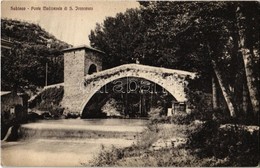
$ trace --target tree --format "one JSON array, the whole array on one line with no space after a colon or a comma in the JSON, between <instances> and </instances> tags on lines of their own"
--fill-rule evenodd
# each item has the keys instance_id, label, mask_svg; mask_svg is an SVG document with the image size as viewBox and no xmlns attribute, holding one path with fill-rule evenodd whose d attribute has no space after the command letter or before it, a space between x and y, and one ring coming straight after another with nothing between
<instances>
[{"instance_id":1,"label":"tree","mask_svg":"<svg viewBox=\"0 0 260 168\"><path fill-rule=\"evenodd\" d=\"M122 13L117 14L115 18L111 17L107 18L102 25L98 24L97 25L94 31L92 31L89 37L91 42L92 46L101 50L106 53L106 57L103 58L103 62L104 68L109 68L123 64L128 63L135 62L136 58L141 56L138 53L138 48L139 44L143 41L143 30L142 24L143 22L140 15L140 11L135 9L129 9L124 14Z\"/></svg>"},{"instance_id":2,"label":"tree","mask_svg":"<svg viewBox=\"0 0 260 168\"><path fill-rule=\"evenodd\" d=\"M253 61L254 53L254 42L251 42L251 40L254 41L253 33L252 32L253 30L250 31L249 29L257 25L253 26L254 22L251 22L258 18L258 14L253 13L253 11L255 12L259 12L259 2L258 4L252 3L249 4L239 4L237 7L237 12L236 10L237 18L237 25L239 37L239 41L238 42L240 51L243 57L246 79L247 85L249 92L251 102L255 116L257 116L259 112L259 86L256 78L254 72L254 59ZM254 31L258 31L260 29L257 29ZM247 10L250 9L250 11Z\"/></svg>"},{"instance_id":3,"label":"tree","mask_svg":"<svg viewBox=\"0 0 260 168\"><path fill-rule=\"evenodd\" d=\"M257 68L258 62L251 61L251 69L243 65L244 60L240 53L241 26L237 22L237 7L242 6L244 11L251 11L246 14L248 19L243 24L242 28L246 28L241 34L251 40L247 40L249 46L250 58L254 57L259 59L259 49L255 46L259 45L259 25L257 22L259 7L259 2L162 2L152 1L148 2L140 2L141 6L136 12L139 17L132 22L125 24L124 15L129 16L127 20L131 20L132 15L127 15L128 12L116 16L116 18L109 18L91 34L90 39L94 46L105 50L115 56L110 61L117 60L116 65L132 62L129 55L133 58L138 54L142 64L199 72L201 78L196 88L207 92L211 91L211 79L212 75L217 76L218 83L228 107L231 116L239 115L238 111L242 109L243 95L241 91L243 84L249 85L251 92L252 105L256 107L257 97L260 88L255 84L259 79L259 75ZM130 33L138 38L133 45L133 39L121 38ZM137 32L130 30L131 24L137 25ZM122 53L130 53L122 59ZM113 27L113 22L118 23Z\"/></svg>"},{"instance_id":4,"label":"tree","mask_svg":"<svg viewBox=\"0 0 260 168\"><path fill-rule=\"evenodd\" d=\"M34 24L14 20L6 19L1 19L2 31L2 36L5 38L10 39L13 43L11 50L1 50L1 72L2 76L1 81L1 90L13 90L29 88L41 87L45 85L45 68L47 62L49 64L48 73L48 84L51 84L63 82L63 58L61 58L62 54L61 50L68 47L69 45L56 39L56 38L45 31L39 26Z\"/></svg>"}]
</instances>

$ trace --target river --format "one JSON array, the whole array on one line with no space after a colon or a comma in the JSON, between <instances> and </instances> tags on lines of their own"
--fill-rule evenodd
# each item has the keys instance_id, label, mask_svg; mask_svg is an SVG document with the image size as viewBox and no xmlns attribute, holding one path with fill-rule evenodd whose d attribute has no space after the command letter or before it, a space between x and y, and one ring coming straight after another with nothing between
<instances>
[{"instance_id":1,"label":"river","mask_svg":"<svg viewBox=\"0 0 260 168\"><path fill-rule=\"evenodd\" d=\"M4 166L82 166L82 164L87 164L100 152L102 145L106 148L109 148L113 145L117 147L126 147L131 145L136 142L141 133L145 127L146 123L146 120L134 119L63 119L59 120L43 120L36 122L21 125L20 133L22 137L19 141L13 142L2 142L1 147L1 165Z\"/></svg>"}]
</instances>

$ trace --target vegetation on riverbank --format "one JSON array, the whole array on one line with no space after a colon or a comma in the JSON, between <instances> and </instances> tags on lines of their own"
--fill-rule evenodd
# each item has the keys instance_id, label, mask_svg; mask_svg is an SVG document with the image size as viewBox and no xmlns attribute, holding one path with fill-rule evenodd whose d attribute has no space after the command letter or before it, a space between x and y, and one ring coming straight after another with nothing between
<instances>
[{"instance_id":1,"label":"vegetation on riverbank","mask_svg":"<svg viewBox=\"0 0 260 168\"><path fill-rule=\"evenodd\" d=\"M41 92L29 103L29 107L36 110L45 111L49 112L51 116L49 117L54 118L59 118L62 116L64 108L62 108L60 104L62 100L64 93L64 87L62 86L58 86L60 87L53 87L47 88L45 89Z\"/></svg>"},{"instance_id":2,"label":"vegetation on riverbank","mask_svg":"<svg viewBox=\"0 0 260 168\"><path fill-rule=\"evenodd\" d=\"M232 123L230 127L220 124L219 120L203 120L205 121L194 120L188 124L186 121L190 116L186 115L178 115L178 116L157 118L156 122L150 122L147 126L147 128L139 138L137 144L131 146L126 148L105 148L90 162L91 166L128 166L132 167L139 166L143 167L148 166L154 167L161 166L174 166L178 167L185 166L256 166L259 164L259 127L255 127L255 129L249 130L246 128L242 128L241 124L237 125ZM176 120L172 118L178 118L178 124L175 124ZM184 142L180 141L184 138Z\"/></svg>"}]
</instances>

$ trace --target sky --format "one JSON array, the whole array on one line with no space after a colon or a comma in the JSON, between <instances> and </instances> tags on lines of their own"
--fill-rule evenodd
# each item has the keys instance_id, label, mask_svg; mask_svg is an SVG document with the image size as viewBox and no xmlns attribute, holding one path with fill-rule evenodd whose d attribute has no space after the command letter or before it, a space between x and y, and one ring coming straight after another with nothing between
<instances>
[{"instance_id":1,"label":"sky","mask_svg":"<svg viewBox=\"0 0 260 168\"><path fill-rule=\"evenodd\" d=\"M95 28L96 23L102 23L106 17L113 16L120 12L124 12L130 8L138 8L139 6L138 2L134 1L107 1L103 0L93 1L49 1L41 1L37 0L25 1L7 1L3 0L1 4L1 18L10 18L18 20L25 21L38 24L47 31L52 34L57 38L74 46L83 45L90 45L88 36L91 30ZM63 9L61 11L57 10L43 10L44 5L46 7L60 7ZM76 6L86 9L87 10L76 10ZM25 10L14 10L18 8ZM64 10L66 6L68 10ZM71 6L73 10L69 10ZM40 8L42 10L35 10Z\"/></svg>"}]
</instances>

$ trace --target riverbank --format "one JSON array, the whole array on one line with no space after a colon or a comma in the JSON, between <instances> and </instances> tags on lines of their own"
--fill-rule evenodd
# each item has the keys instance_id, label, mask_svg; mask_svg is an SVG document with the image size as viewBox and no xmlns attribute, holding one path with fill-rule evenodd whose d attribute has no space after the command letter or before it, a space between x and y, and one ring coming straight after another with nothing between
<instances>
[{"instance_id":1,"label":"riverbank","mask_svg":"<svg viewBox=\"0 0 260 168\"><path fill-rule=\"evenodd\" d=\"M214 121L203 121L196 120L188 124L149 124L147 129L143 133L138 142L132 146L121 149L115 147L111 149L104 149L90 162L91 166L134 167L166 167L170 166L179 167L207 167L216 166L220 167L227 166L255 166L259 165L259 127L257 126L252 127L253 128L257 128L253 130L249 127L234 124L224 125L220 125Z\"/></svg>"},{"instance_id":2,"label":"riverbank","mask_svg":"<svg viewBox=\"0 0 260 168\"><path fill-rule=\"evenodd\" d=\"M93 159L90 163L91 166L109 166L132 167L142 167L173 166L188 166L183 164L174 164L169 160L174 159L182 161L191 159L189 155L188 150L185 149L185 145L187 140L187 132L192 130L196 128L195 125L187 127L186 125L168 124L148 124L148 127L145 129L137 143L129 147L121 149L115 147L111 149L103 149L96 158ZM88 163L84 165L89 166Z\"/></svg>"}]
</instances>

